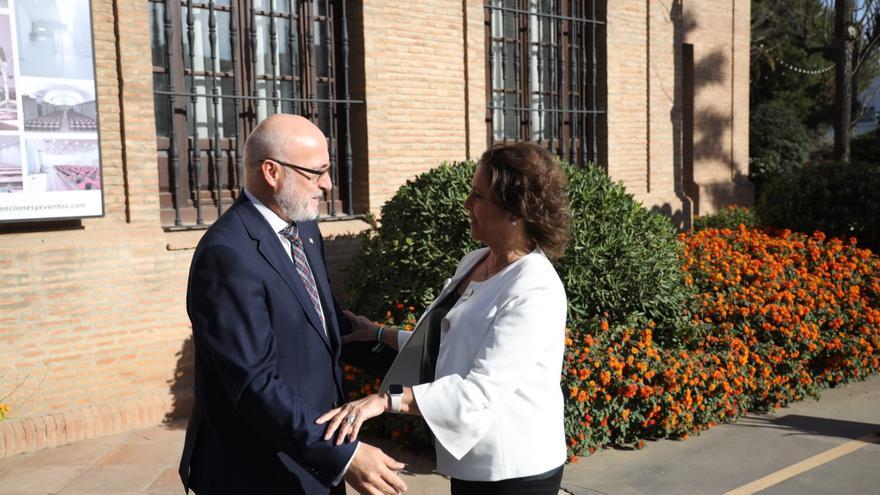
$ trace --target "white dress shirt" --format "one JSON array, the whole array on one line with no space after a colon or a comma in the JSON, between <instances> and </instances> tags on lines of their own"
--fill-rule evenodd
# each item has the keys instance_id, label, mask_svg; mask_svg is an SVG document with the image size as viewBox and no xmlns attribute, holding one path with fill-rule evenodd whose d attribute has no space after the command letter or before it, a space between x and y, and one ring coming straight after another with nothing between
<instances>
[{"instance_id":1,"label":"white dress shirt","mask_svg":"<svg viewBox=\"0 0 880 495\"><path fill-rule=\"evenodd\" d=\"M383 392L391 383L412 386L416 403L436 439L437 471L462 480L493 481L541 474L562 465L566 458L563 397L560 382L564 348L567 301L563 285L547 257L538 249L518 260L484 282L471 282L441 323L441 337L434 382L417 384L424 341L424 315L412 333L400 338L404 345L382 384ZM485 248L470 253L463 258L454 276L425 314L439 301L446 297L487 253Z\"/></svg>"}]
</instances>

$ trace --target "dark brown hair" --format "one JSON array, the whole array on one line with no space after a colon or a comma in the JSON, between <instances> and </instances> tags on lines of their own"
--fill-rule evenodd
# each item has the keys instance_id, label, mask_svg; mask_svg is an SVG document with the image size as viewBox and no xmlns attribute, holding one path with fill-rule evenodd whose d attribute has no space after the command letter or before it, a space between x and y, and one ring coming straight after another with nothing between
<instances>
[{"instance_id":1,"label":"dark brown hair","mask_svg":"<svg viewBox=\"0 0 880 495\"><path fill-rule=\"evenodd\" d=\"M525 223L525 232L551 259L562 256L569 239L570 212L566 190L567 178L557 158L544 148L530 142L519 142L511 145L496 145L487 150L480 158L480 163L489 166L491 199L511 214L521 218Z\"/></svg>"}]
</instances>

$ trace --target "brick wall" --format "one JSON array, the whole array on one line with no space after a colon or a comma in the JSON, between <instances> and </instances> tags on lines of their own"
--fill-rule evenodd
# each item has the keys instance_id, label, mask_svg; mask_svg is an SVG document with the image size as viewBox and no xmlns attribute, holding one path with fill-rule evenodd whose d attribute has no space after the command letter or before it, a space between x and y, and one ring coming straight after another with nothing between
<instances>
[{"instance_id":1,"label":"brick wall","mask_svg":"<svg viewBox=\"0 0 880 495\"><path fill-rule=\"evenodd\" d=\"M35 225L26 232L0 234L0 276L5 281L0 290L0 395L12 408L8 419L0 424L0 456L157 423L175 406L173 388L178 358L189 330L183 304L190 250L168 251L168 240L159 226L151 72L147 6L142 0L92 0L94 40L106 217L101 218Z\"/></svg>"},{"instance_id":2,"label":"brick wall","mask_svg":"<svg viewBox=\"0 0 880 495\"><path fill-rule=\"evenodd\" d=\"M376 211L408 179L445 161L462 160L479 153L485 148L485 73L483 56L482 3L478 1L431 0L420 2L397 0L364 0L363 5L365 87L369 166L369 208ZM468 60L474 60L468 66L467 80L471 91L465 91L465 22L467 26Z\"/></svg>"},{"instance_id":3,"label":"brick wall","mask_svg":"<svg viewBox=\"0 0 880 495\"><path fill-rule=\"evenodd\" d=\"M186 413L191 401L191 341L184 305L187 269L200 232L166 233L160 228L147 0L92 0L106 217L99 219L32 225L17 232L0 231L0 398L13 406L8 420L0 423L0 456L156 423ZM749 201L750 188L740 180L747 164L749 1L685 1L683 13L670 10L681 2L665 4L643 0L608 1L608 163L610 175L641 200L674 216L680 224L686 224L691 211L706 213L729 201ZM355 109L356 199L358 206L376 211L405 180L446 160L476 159L486 146L484 2L478 0L407 2L400 0L367 0L349 3L352 34L352 96L366 101ZM682 42L694 44L695 68L694 194L688 198L682 191ZM322 223L334 287L345 287L345 266L358 247L358 239L345 234L358 228Z\"/></svg>"}]
</instances>

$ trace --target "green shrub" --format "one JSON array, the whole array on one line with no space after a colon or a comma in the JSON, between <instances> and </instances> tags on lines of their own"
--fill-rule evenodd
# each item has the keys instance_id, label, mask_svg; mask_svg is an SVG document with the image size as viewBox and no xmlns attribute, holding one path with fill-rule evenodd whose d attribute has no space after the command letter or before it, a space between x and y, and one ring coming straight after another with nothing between
<instances>
[{"instance_id":1,"label":"green shrub","mask_svg":"<svg viewBox=\"0 0 880 495\"><path fill-rule=\"evenodd\" d=\"M855 237L862 246L874 249L880 248L880 164L858 163L828 163L811 164L775 179L766 185L755 206L756 213L762 225L782 229L789 229L806 233L820 231L830 236L845 238Z\"/></svg>"},{"instance_id":2,"label":"green shrub","mask_svg":"<svg viewBox=\"0 0 880 495\"><path fill-rule=\"evenodd\" d=\"M476 166L473 162L445 163L409 181L382 207L381 226L371 232L365 240L350 269L349 284L353 299L353 307L357 312L377 317L392 308L412 307L420 313L437 295L444 279L451 276L460 259L468 252L478 247L478 243L471 239L466 211L463 204L470 190L470 182Z\"/></svg>"},{"instance_id":3,"label":"green shrub","mask_svg":"<svg viewBox=\"0 0 880 495\"><path fill-rule=\"evenodd\" d=\"M751 113L750 124L750 166L749 175L752 180L760 184L801 165L808 159L814 143L807 129L800 121L796 113L785 104L777 101L773 101L759 106Z\"/></svg>"},{"instance_id":4,"label":"green shrub","mask_svg":"<svg viewBox=\"0 0 880 495\"><path fill-rule=\"evenodd\" d=\"M853 138L851 142L851 161L856 162L861 162L872 163L876 165L880 165L880 130L876 130Z\"/></svg>"},{"instance_id":5,"label":"green shrub","mask_svg":"<svg viewBox=\"0 0 880 495\"><path fill-rule=\"evenodd\" d=\"M684 309L688 291L683 281L677 257L678 249L675 230L669 218L646 209L632 198L620 183L615 183L598 167L590 166L584 169L568 168L568 192L572 212L571 241L565 255L555 265L566 287L569 299L570 325L575 326L603 316L613 323L624 321L635 315L641 315L657 323L657 339L663 341L674 340L676 332L686 326Z\"/></svg>"},{"instance_id":6,"label":"green shrub","mask_svg":"<svg viewBox=\"0 0 880 495\"><path fill-rule=\"evenodd\" d=\"M602 316L612 321L622 321L635 314L646 316L657 323L658 339L672 338L675 331L687 322L683 309L687 291L678 265L676 233L669 218L647 210L626 193L622 185L612 182L602 170L591 166L584 169L567 167L569 196L572 210L571 241L566 254L554 264L567 289L571 325ZM474 163L440 165L409 182L382 208L382 225L364 244L354 263L351 278L356 311L376 317L410 306L418 313L434 298L444 279L450 276L461 256L478 246L470 237L466 213L462 205L469 190Z\"/></svg>"},{"instance_id":7,"label":"green shrub","mask_svg":"<svg viewBox=\"0 0 880 495\"><path fill-rule=\"evenodd\" d=\"M724 228L735 229L741 224L749 228L758 227L758 220L753 210L748 208L736 206L729 206L712 214L695 218L692 230L697 231L712 228L720 229Z\"/></svg>"}]
</instances>

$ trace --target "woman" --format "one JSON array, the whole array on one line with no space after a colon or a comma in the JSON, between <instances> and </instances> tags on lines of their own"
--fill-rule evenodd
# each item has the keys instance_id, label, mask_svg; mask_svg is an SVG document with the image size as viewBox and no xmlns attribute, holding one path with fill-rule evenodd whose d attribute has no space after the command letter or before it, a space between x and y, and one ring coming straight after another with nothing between
<instances>
[{"instance_id":1,"label":"woman","mask_svg":"<svg viewBox=\"0 0 880 495\"><path fill-rule=\"evenodd\" d=\"M453 277L411 332L374 326L367 318L347 313L356 330L342 341L379 340L401 350L380 388L382 392L354 401L326 413L316 422L328 424L325 439L336 433L338 442L355 439L364 421L387 411L422 415L436 439L437 470L451 477L452 493L557 494L566 455L563 421L563 398L560 386L567 302L563 286L548 258L562 255L567 240L570 217L565 191L566 176L555 158L547 150L527 142L490 148L480 159L465 206L469 214L471 235L486 246L463 257Z\"/></svg>"}]
</instances>

